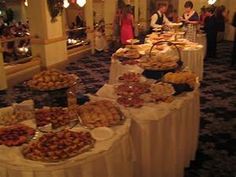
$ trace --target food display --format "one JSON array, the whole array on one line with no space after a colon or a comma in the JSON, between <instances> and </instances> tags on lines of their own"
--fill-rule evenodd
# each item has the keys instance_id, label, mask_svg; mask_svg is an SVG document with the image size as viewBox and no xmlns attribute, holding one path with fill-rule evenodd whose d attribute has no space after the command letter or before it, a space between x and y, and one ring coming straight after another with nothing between
<instances>
[{"instance_id":1,"label":"food display","mask_svg":"<svg viewBox=\"0 0 236 177\"><path fill-rule=\"evenodd\" d=\"M127 60L120 62L124 65L135 65L139 63L139 61L135 60Z\"/></svg>"},{"instance_id":2,"label":"food display","mask_svg":"<svg viewBox=\"0 0 236 177\"><path fill-rule=\"evenodd\" d=\"M123 75L119 77L119 81L126 82L139 82L140 80L141 74L132 72L127 72L129 73L124 73Z\"/></svg>"},{"instance_id":3,"label":"food display","mask_svg":"<svg viewBox=\"0 0 236 177\"><path fill-rule=\"evenodd\" d=\"M66 130L55 133L49 133L44 135L37 140L24 147L22 151L24 157L28 159L37 161L54 162L67 159L87 151L94 147L95 141L92 137L90 133L85 131L75 132L67 130Z\"/></svg>"},{"instance_id":4,"label":"food display","mask_svg":"<svg viewBox=\"0 0 236 177\"><path fill-rule=\"evenodd\" d=\"M102 101L89 102L83 105L78 107L78 110L77 110L81 120L81 123L85 126L89 128L101 127L106 126L104 127L109 127L121 124L122 123L124 118L123 115L117 106L114 105L111 101L101 100Z\"/></svg>"},{"instance_id":5,"label":"food display","mask_svg":"<svg viewBox=\"0 0 236 177\"><path fill-rule=\"evenodd\" d=\"M30 88L37 90L44 91L55 90L69 87L73 86L76 82L78 78L77 76L73 74L69 74L56 70L47 70L33 76L32 80L28 81L28 84Z\"/></svg>"},{"instance_id":6,"label":"food display","mask_svg":"<svg viewBox=\"0 0 236 177\"><path fill-rule=\"evenodd\" d=\"M163 79L165 83L166 82L174 84L187 84L192 88L194 88L196 84L196 75L193 73L188 71L185 71L181 72L173 73L171 72L166 74Z\"/></svg>"},{"instance_id":7,"label":"food display","mask_svg":"<svg viewBox=\"0 0 236 177\"><path fill-rule=\"evenodd\" d=\"M20 124L16 124L16 125L9 126L1 128L0 129L0 145L13 146L19 146L27 142L34 136L35 132L35 130L34 129L24 125Z\"/></svg>"},{"instance_id":8,"label":"food display","mask_svg":"<svg viewBox=\"0 0 236 177\"><path fill-rule=\"evenodd\" d=\"M175 92L175 91L172 85L167 83L159 82L160 83L152 84L150 88L150 93L145 94L140 97L147 102L153 102L162 101L166 101L170 100L170 99Z\"/></svg>"},{"instance_id":9,"label":"food display","mask_svg":"<svg viewBox=\"0 0 236 177\"><path fill-rule=\"evenodd\" d=\"M36 123L37 127L42 127L47 125L51 125L52 129L56 129L70 124L71 122L72 121L76 119L77 118L71 115L74 115L70 113L68 109L63 108L59 107L50 107L52 108L47 108L39 109L35 111L35 115Z\"/></svg>"},{"instance_id":10,"label":"food display","mask_svg":"<svg viewBox=\"0 0 236 177\"><path fill-rule=\"evenodd\" d=\"M116 94L119 96L124 96L129 97L138 96L142 94L147 93L149 90L150 85L145 83L141 83L137 82L138 83L125 83L118 86L117 86L116 90Z\"/></svg>"}]
</instances>

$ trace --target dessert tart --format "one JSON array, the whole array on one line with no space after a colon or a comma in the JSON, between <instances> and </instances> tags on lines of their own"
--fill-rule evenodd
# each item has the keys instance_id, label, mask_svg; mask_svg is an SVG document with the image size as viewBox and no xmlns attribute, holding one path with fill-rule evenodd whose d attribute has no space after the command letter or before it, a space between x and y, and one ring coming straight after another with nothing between
<instances>
[{"instance_id":1,"label":"dessert tart","mask_svg":"<svg viewBox=\"0 0 236 177\"><path fill-rule=\"evenodd\" d=\"M1 128L0 129L0 145L13 146L19 146L27 142L34 136L35 132L35 130L34 129L29 127L22 124L18 124L14 125Z\"/></svg>"},{"instance_id":2,"label":"dessert tart","mask_svg":"<svg viewBox=\"0 0 236 177\"><path fill-rule=\"evenodd\" d=\"M22 149L22 153L26 159L34 160L37 161L52 162L56 162L70 158L87 151L94 147L95 141L92 137L90 133L85 131L75 132L67 130L63 130L63 131L52 133L45 134L37 140L33 141Z\"/></svg>"}]
</instances>

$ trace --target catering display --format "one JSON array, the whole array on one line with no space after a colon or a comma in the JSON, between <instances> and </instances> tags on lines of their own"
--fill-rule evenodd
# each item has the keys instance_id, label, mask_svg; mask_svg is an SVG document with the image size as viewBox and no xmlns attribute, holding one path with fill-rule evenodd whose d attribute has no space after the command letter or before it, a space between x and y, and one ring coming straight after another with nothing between
<instances>
[{"instance_id":1,"label":"catering display","mask_svg":"<svg viewBox=\"0 0 236 177\"><path fill-rule=\"evenodd\" d=\"M33 76L32 80L28 81L28 86L33 89L41 91L47 91L54 90L71 87L71 86L75 85L78 79L78 77L77 76L73 74L69 74L56 70L47 70L39 73L34 76Z\"/></svg>"},{"instance_id":2,"label":"catering display","mask_svg":"<svg viewBox=\"0 0 236 177\"><path fill-rule=\"evenodd\" d=\"M77 108L78 114L81 120L81 124L89 128L102 127L109 127L118 125L122 124L124 120L124 116L118 107L114 105L115 104L110 101L104 100L100 100L102 101L97 101L89 102Z\"/></svg>"},{"instance_id":3,"label":"catering display","mask_svg":"<svg viewBox=\"0 0 236 177\"><path fill-rule=\"evenodd\" d=\"M22 124L15 124L17 125L8 126L0 128L0 145L13 146L19 146L27 142L34 136L35 132L35 131L33 128L26 126Z\"/></svg>"},{"instance_id":4,"label":"catering display","mask_svg":"<svg viewBox=\"0 0 236 177\"><path fill-rule=\"evenodd\" d=\"M77 132L66 130L55 133L50 133L46 134L41 137L36 141L31 143L23 148L22 152L25 158L32 160L50 162L58 162L58 161L67 159L87 151L94 147L95 140L94 140L89 132L82 131L78 132Z\"/></svg>"},{"instance_id":5,"label":"catering display","mask_svg":"<svg viewBox=\"0 0 236 177\"><path fill-rule=\"evenodd\" d=\"M130 46L125 47L127 48L121 49L120 48L117 52L116 50L116 53L113 55L120 58L135 59L139 58L140 56L139 52L137 48Z\"/></svg>"}]
</instances>

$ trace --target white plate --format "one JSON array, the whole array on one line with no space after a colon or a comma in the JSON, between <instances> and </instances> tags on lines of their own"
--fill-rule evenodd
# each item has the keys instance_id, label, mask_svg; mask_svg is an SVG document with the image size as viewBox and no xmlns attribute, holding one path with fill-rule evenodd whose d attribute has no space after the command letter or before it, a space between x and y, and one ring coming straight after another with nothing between
<instances>
[{"instance_id":1,"label":"white plate","mask_svg":"<svg viewBox=\"0 0 236 177\"><path fill-rule=\"evenodd\" d=\"M114 133L114 132L111 128L105 127L100 127L93 129L91 132L92 137L98 141L102 141L107 140L113 137Z\"/></svg>"}]
</instances>

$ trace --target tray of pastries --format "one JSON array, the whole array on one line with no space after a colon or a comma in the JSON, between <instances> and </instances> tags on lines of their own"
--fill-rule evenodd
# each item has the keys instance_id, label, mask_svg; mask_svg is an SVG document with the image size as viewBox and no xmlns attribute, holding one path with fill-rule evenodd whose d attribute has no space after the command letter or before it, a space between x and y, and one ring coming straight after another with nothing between
<instances>
[{"instance_id":1,"label":"tray of pastries","mask_svg":"<svg viewBox=\"0 0 236 177\"><path fill-rule=\"evenodd\" d=\"M63 130L63 131L52 133L45 134L42 136L37 140L33 141L22 149L22 153L26 159L35 160L35 161L52 162L56 162L60 161L65 160L67 159L88 151L94 147L95 141L92 137L90 133L86 131L82 131L76 132L67 130Z\"/></svg>"},{"instance_id":2,"label":"tray of pastries","mask_svg":"<svg viewBox=\"0 0 236 177\"><path fill-rule=\"evenodd\" d=\"M47 70L39 73L34 76L33 76L32 80L28 81L27 83L29 87L35 90L44 91L48 91L61 89L70 87L76 84L78 78L77 76L73 74L69 74L56 70Z\"/></svg>"},{"instance_id":3,"label":"tray of pastries","mask_svg":"<svg viewBox=\"0 0 236 177\"><path fill-rule=\"evenodd\" d=\"M35 134L35 130L32 128L22 124L16 124L14 125L8 126L0 128L0 145L13 146L19 146L23 144L28 142L34 135Z\"/></svg>"},{"instance_id":4,"label":"tray of pastries","mask_svg":"<svg viewBox=\"0 0 236 177\"><path fill-rule=\"evenodd\" d=\"M120 82L139 82L141 77L141 74L132 72L127 72L129 73L124 73L123 75L118 78Z\"/></svg>"},{"instance_id":5,"label":"tray of pastries","mask_svg":"<svg viewBox=\"0 0 236 177\"><path fill-rule=\"evenodd\" d=\"M126 97L128 96L120 96L117 100L117 102L121 105L125 107L131 107L138 108L143 106L144 102L145 101L138 96Z\"/></svg>"},{"instance_id":6,"label":"tray of pastries","mask_svg":"<svg viewBox=\"0 0 236 177\"><path fill-rule=\"evenodd\" d=\"M124 96L129 97L138 96L145 93L149 92L149 89L150 85L146 83L143 83L137 82L135 83L125 83L117 86L115 90L117 95L120 96Z\"/></svg>"},{"instance_id":7,"label":"tray of pastries","mask_svg":"<svg viewBox=\"0 0 236 177\"><path fill-rule=\"evenodd\" d=\"M155 84L152 84L150 88L150 92L142 95L141 98L146 102L154 102L163 101L167 102L171 100L173 95L174 95L175 91L172 85L167 83L159 82Z\"/></svg>"},{"instance_id":8,"label":"tray of pastries","mask_svg":"<svg viewBox=\"0 0 236 177\"><path fill-rule=\"evenodd\" d=\"M176 93L181 93L185 91L191 91L195 88L197 81L197 77L194 73L187 71L181 71L183 72L179 72L173 73L171 72L164 75L163 80L164 82L171 83L175 89Z\"/></svg>"},{"instance_id":9,"label":"tray of pastries","mask_svg":"<svg viewBox=\"0 0 236 177\"><path fill-rule=\"evenodd\" d=\"M119 58L134 59L140 58L141 55L140 54L137 48L123 48L125 49L120 49L116 51L115 56Z\"/></svg>"},{"instance_id":10,"label":"tray of pastries","mask_svg":"<svg viewBox=\"0 0 236 177\"><path fill-rule=\"evenodd\" d=\"M59 107L51 107L47 108L44 108L36 110L35 113L36 124L39 130L43 132L58 131L59 128L59 130L62 128L68 127L71 128L77 124L78 122L78 118L76 114L73 114L75 113L68 110L70 109Z\"/></svg>"},{"instance_id":11,"label":"tray of pastries","mask_svg":"<svg viewBox=\"0 0 236 177\"><path fill-rule=\"evenodd\" d=\"M88 128L104 127L109 127L119 125L121 125L125 119L124 116L118 107L114 105L111 101L103 100L99 101L88 102L81 106L78 106L78 109L77 109L80 120L80 123L84 126Z\"/></svg>"}]
</instances>

